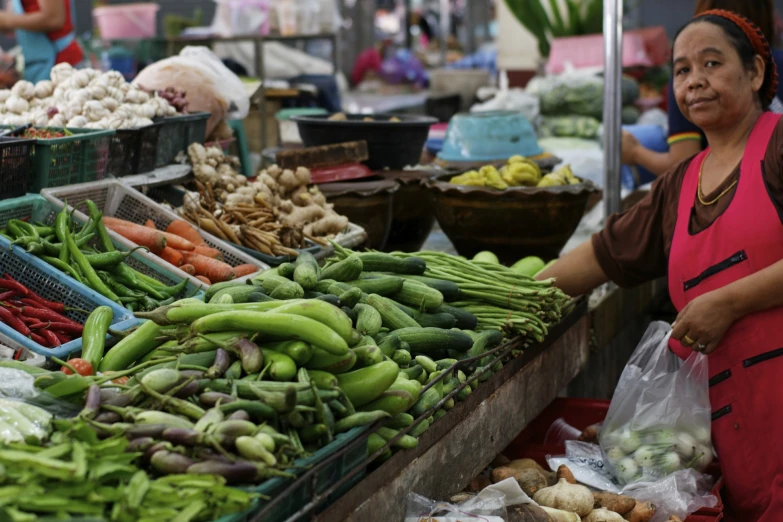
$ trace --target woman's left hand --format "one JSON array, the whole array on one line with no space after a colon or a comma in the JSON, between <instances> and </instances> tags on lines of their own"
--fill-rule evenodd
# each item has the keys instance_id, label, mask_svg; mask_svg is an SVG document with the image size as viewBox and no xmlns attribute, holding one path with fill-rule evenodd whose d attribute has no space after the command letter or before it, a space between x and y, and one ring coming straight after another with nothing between
<instances>
[{"instance_id":1,"label":"woman's left hand","mask_svg":"<svg viewBox=\"0 0 783 522\"><path fill-rule=\"evenodd\" d=\"M672 333L672 338L681 342L684 346L706 354L712 353L717 347L726 332L738 318L735 313L731 303L719 289L703 295L695 299L685 306L678 315Z\"/></svg>"}]
</instances>

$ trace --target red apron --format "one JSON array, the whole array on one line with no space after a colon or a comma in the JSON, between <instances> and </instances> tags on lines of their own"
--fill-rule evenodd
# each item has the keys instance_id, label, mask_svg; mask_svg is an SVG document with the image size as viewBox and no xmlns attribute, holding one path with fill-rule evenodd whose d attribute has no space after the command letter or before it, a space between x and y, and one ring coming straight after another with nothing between
<instances>
[{"instance_id":1,"label":"red apron","mask_svg":"<svg viewBox=\"0 0 783 522\"><path fill-rule=\"evenodd\" d=\"M732 325L715 351L709 356L710 396L712 415L712 437L721 465L726 487L727 522L783 522L783 453L778 444L783 430L783 308L776 308L746 316ZM695 157L684 176L678 207L677 220L669 259L668 280L670 296L678 312L695 298L750 275L783 259L783 225L766 189L762 174L767 145L780 117L765 111L754 127L744 153L736 192L728 208L710 227L694 235L688 232L690 217L697 194L699 171L708 151ZM673 340L671 348L684 359L692 352Z\"/></svg>"}]
</instances>

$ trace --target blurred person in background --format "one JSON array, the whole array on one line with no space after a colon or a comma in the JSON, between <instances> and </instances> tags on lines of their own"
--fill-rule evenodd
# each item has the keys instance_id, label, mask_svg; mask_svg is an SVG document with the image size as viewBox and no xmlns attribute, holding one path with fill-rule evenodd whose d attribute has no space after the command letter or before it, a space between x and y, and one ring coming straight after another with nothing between
<instances>
[{"instance_id":1,"label":"blurred person in background","mask_svg":"<svg viewBox=\"0 0 783 522\"><path fill-rule=\"evenodd\" d=\"M24 58L24 78L34 83L38 81L48 79L53 66L60 63L69 63L75 66L83 62L84 54L75 37L75 0L6 0L7 11L0 13L0 31L14 31L18 45L21 47Z\"/></svg>"},{"instance_id":2,"label":"blurred person in background","mask_svg":"<svg viewBox=\"0 0 783 522\"><path fill-rule=\"evenodd\" d=\"M642 167L659 177L683 161L693 156L706 148L707 142L705 135L695 124L687 120L680 110L674 97L673 82L670 82L668 94L668 139L669 151L659 152L644 147L633 134L624 130L622 140L622 162L626 165ZM714 9L728 10L747 18L759 28L773 48L778 40L774 12L773 0L696 0L695 15ZM778 86L777 97L769 107L772 112L783 113L783 82ZM779 70L783 70L783 52L773 49L773 59Z\"/></svg>"}]
</instances>

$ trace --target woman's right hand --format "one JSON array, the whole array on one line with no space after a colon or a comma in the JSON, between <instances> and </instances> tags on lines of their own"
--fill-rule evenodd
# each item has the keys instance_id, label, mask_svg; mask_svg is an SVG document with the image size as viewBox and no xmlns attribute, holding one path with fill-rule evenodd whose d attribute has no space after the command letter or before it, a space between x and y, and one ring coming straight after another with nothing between
<instances>
[{"instance_id":1,"label":"woman's right hand","mask_svg":"<svg viewBox=\"0 0 783 522\"><path fill-rule=\"evenodd\" d=\"M636 154L641 145L634 135L624 130L622 133L621 152L622 164L632 166L637 164Z\"/></svg>"}]
</instances>

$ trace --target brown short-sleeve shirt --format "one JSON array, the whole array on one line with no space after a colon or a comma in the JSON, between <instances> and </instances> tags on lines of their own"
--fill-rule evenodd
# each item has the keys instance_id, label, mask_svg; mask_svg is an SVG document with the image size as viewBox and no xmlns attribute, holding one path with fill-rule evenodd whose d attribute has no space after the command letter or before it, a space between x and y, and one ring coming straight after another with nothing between
<instances>
[{"instance_id":1,"label":"brown short-sleeve shirt","mask_svg":"<svg viewBox=\"0 0 783 522\"><path fill-rule=\"evenodd\" d=\"M667 275L668 259L674 234L681 188L684 176L693 158L685 161L654 182L650 192L638 203L626 212L608 217L605 229L593 236L592 241L599 264L609 279L622 287L631 287ZM779 214L783 220L783 119L781 119L772 136L765 155L763 174L768 193ZM736 186L714 205L704 206L694 196L694 205L689 224L690 233L696 233L707 228L728 208L736 191ZM732 173L713 193L706 195L707 200L714 198L740 176L739 164Z\"/></svg>"}]
</instances>

